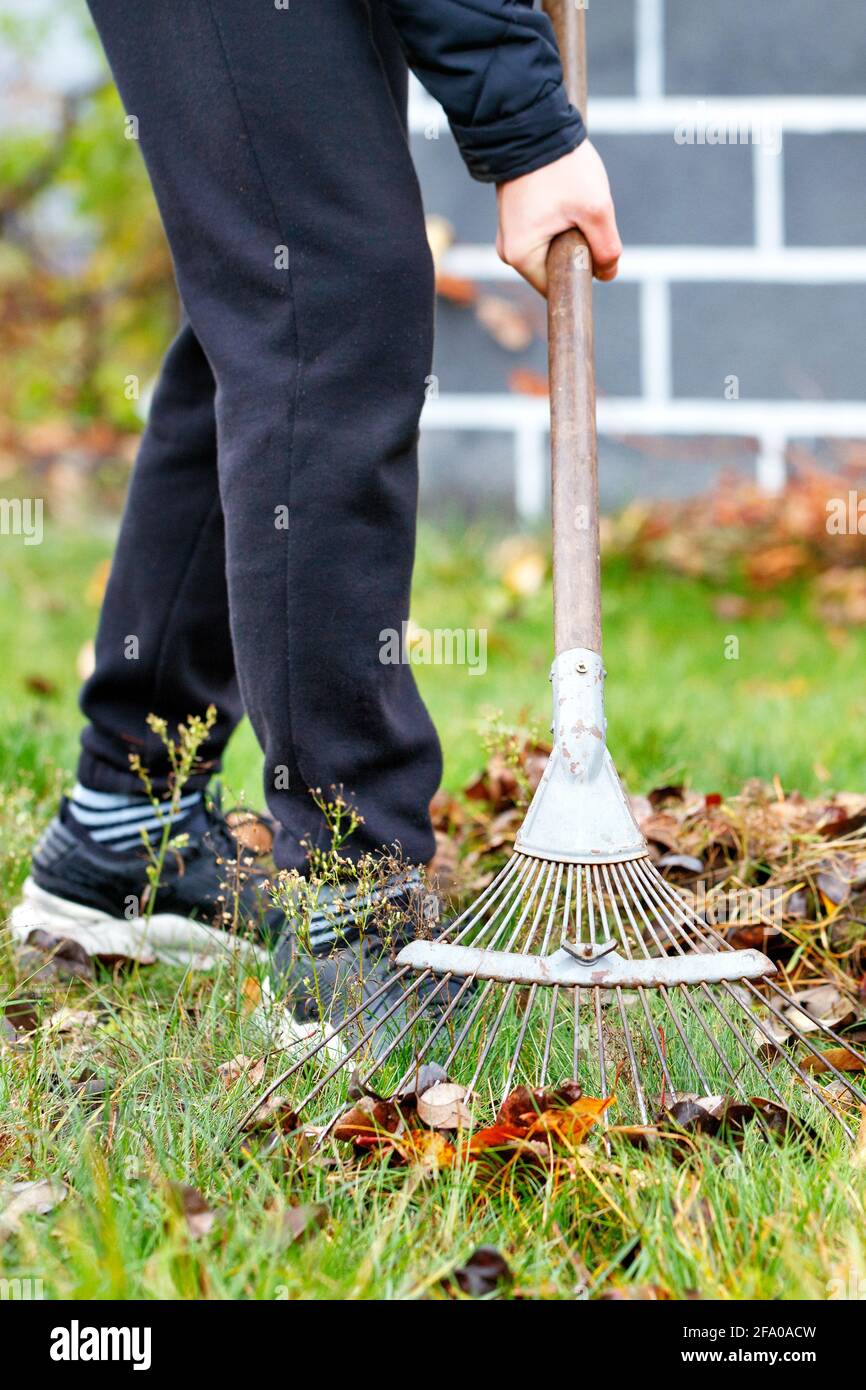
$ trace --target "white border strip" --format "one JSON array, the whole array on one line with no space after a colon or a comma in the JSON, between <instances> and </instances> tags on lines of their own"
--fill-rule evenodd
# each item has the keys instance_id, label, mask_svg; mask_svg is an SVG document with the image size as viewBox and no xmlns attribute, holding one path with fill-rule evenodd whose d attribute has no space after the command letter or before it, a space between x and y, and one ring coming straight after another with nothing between
<instances>
[{"instance_id":1,"label":"white border strip","mask_svg":"<svg viewBox=\"0 0 866 1390\"><path fill-rule=\"evenodd\" d=\"M636 0L635 65L635 88L638 99L655 99L663 97L665 83L665 0ZM590 111L594 118L594 108L590 104Z\"/></svg>"},{"instance_id":2,"label":"white border strip","mask_svg":"<svg viewBox=\"0 0 866 1390\"><path fill-rule=\"evenodd\" d=\"M837 132L866 131L866 97L802 96L757 96L751 97L712 97L706 98L668 96L589 98L587 122L594 134L666 134L672 138L678 125L710 122L742 128L769 126L789 133L824 134ZM411 133L423 136L426 128L446 128L447 122L442 107L413 80L411 91L409 117Z\"/></svg>"},{"instance_id":3,"label":"white border strip","mask_svg":"<svg viewBox=\"0 0 866 1390\"><path fill-rule=\"evenodd\" d=\"M866 282L866 247L781 247L665 246L627 246L621 259L619 279L630 282L657 279L675 282L700 281L715 282L738 281L814 284ZM493 247L486 244L460 244L450 249L443 260L443 268L449 275L480 281L518 280L516 273L500 261Z\"/></svg>"},{"instance_id":4,"label":"white border strip","mask_svg":"<svg viewBox=\"0 0 866 1390\"><path fill-rule=\"evenodd\" d=\"M597 414L599 431L609 434L634 434L721 435L750 438L773 435L787 439L835 438L866 439L866 401L823 401L683 399L655 401L626 397L606 397L598 401ZM549 408L547 398L491 393L447 393L427 402L421 419L424 429L510 431L530 427L545 431L549 424Z\"/></svg>"}]
</instances>

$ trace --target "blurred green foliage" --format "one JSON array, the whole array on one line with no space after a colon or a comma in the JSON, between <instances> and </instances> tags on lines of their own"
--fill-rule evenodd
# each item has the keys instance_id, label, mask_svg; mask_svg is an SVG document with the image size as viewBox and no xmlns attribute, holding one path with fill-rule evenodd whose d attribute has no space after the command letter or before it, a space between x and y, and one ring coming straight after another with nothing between
<instances>
[{"instance_id":1,"label":"blurred green foliage","mask_svg":"<svg viewBox=\"0 0 866 1390\"><path fill-rule=\"evenodd\" d=\"M89 89L58 97L56 93L34 94L28 63L39 43L39 23L5 16L0 31L0 43L20 59L19 76L5 101L13 120L0 133L0 351L7 366L0 379L0 416L9 428L61 416L74 425L98 419L121 430L140 428L137 394L146 390L177 319L178 310L169 255L137 141L127 137L124 111L106 70Z\"/></svg>"}]
</instances>

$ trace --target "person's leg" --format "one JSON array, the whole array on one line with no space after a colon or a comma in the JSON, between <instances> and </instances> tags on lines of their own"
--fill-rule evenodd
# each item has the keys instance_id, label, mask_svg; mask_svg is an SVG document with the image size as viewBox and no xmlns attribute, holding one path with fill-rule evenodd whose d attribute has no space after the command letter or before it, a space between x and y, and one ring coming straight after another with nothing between
<instances>
[{"instance_id":1,"label":"person's leg","mask_svg":"<svg viewBox=\"0 0 866 1390\"><path fill-rule=\"evenodd\" d=\"M231 628L242 697L264 750L267 800L279 823L276 860L284 866L304 863L303 839L325 843L325 827L308 790L342 785L365 819L354 852L398 842L409 860L424 861L434 848L427 807L442 770L438 742L407 666L380 663L381 634L406 619L414 548L417 426L431 355L433 288L421 204L398 103L405 80L394 41L379 9L360 0L292 0L291 9L239 5L233 0L90 0L128 112L138 117L141 141L171 244L184 303L215 376L220 489L224 514Z\"/></svg>"},{"instance_id":2,"label":"person's leg","mask_svg":"<svg viewBox=\"0 0 866 1390\"><path fill-rule=\"evenodd\" d=\"M129 765L129 754L138 753L158 792L167 790L169 768L163 744L145 725L149 712L166 718L171 728L214 703L219 717L202 757L208 768L190 779L188 790L206 782L242 712L231 645L226 584L224 532L216 463L215 385L211 369L189 323L185 322L167 355L153 400L135 468L101 615L96 644L96 666L82 693L82 709L89 722L83 732L78 781L94 792L134 795L144 789Z\"/></svg>"}]
</instances>

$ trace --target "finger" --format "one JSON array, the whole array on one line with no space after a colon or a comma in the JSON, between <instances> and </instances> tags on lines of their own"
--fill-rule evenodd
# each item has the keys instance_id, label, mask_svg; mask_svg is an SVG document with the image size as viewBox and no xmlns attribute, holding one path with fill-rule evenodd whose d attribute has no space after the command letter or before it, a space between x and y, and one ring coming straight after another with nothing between
<instances>
[{"instance_id":1,"label":"finger","mask_svg":"<svg viewBox=\"0 0 866 1390\"><path fill-rule=\"evenodd\" d=\"M609 279L615 276L618 262L622 252L622 245L617 229L613 205L609 204L602 212L590 215L582 221L581 228L588 242L593 261L594 272L598 279Z\"/></svg>"},{"instance_id":2,"label":"finger","mask_svg":"<svg viewBox=\"0 0 866 1390\"><path fill-rule=\"evenodd\" d=\"M601 269L594 267L594 275L596 279L602 282L609 282L615 279L618 275L619 263L617 260L612 266Z\"/></svg>"}]
</instances>

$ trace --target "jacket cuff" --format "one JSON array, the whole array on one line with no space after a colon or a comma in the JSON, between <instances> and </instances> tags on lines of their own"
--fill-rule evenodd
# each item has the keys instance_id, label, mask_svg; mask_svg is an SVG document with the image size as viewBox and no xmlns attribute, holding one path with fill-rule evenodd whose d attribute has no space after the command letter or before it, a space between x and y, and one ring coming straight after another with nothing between
<instances>
[{"instance_id":1,"label":"jacket cuff","mask_svg":"<svg viewBox=\"0 0 866 1390\"><path fill-rule=\"evenodd\" d=\"M451 128L470 174L479 182L503 182L534 171L572 151L586 138L587 132L580 114L569 102L564 86L560 85L542 99L519 113L490 124L465 126L451 122Z\"/></svg>"}]
</instances>

